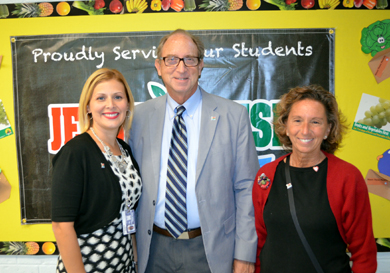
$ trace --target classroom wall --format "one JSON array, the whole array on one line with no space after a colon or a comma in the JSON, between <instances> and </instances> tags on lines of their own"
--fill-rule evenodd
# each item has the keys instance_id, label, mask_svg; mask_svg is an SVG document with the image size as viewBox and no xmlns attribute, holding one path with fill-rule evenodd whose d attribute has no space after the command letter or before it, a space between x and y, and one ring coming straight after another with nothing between
<instances>
[{"instance_id":1,"label":"classroom wall","mask_svg":"<svg viewBox=\"0 0 390 273\"><path fill-rule=\"evenodd\" d=\"M304 11L257 11L173 13L159 13L94 16L83 16L15 19L0 19L0 55L4 55L0 70L0 96L13 129L15 124L14 109L10 36L75 33L152 31L173 30L180 27L188 30L205 29L257 29L280 28L336 28L335 92L340 108L347 117L351 128L360 100L362 92L390 100L390 78L377 85L367 64L372 57L362 52L360 44L361 30L378 20L390 19L390 11L346 10L306 10ZM11 198L0 205L0 241L53 241L54 239L50 224L21 225L16 143L15 134L0 140L0 166L12 186ZM365 177L369 168L378 171L376 157L390 147L390 141L381 138L350 130L343 143L343 148L335 154L358 167ZM370 199L372 206L375 238L390 238L390 201L374 195L370 194Z\"/></svg>"}]
</instances>

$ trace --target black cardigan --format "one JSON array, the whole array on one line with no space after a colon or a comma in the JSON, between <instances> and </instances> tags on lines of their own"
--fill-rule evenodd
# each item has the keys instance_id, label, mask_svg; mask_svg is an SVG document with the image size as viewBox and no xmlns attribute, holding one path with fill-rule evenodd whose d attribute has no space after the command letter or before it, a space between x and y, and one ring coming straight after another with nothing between
<instances>
[{"instance_id":1,"label":"black cardigan","mask_svg":"<svg viewBox=\"0 0 390 273\"><path fill-rule=\"evenodd\" d=\"M108 161L106 159L98 146L88 133L84 133L75 137L67 143L61 149L53 159L52 194L52 221L57 222L74 222L74 227L77 235L82 234L90 233L108 224L119 215L122 197L122 192L119 183L119 179L113 172ZM139 168L132 154L130 147L122 140L118 139L123 148L128 152L131 157L132 162L139 174Z\"/></svg>"}]
</instances>

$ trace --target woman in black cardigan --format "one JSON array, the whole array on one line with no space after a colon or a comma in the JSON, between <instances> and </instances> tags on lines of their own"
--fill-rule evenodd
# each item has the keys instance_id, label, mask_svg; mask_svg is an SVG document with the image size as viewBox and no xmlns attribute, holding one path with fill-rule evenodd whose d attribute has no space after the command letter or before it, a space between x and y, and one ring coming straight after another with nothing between
<instances>
[{"instance_id":1,"label":"woman in black cardigan","mask_svg":"<svg viewBox=\"0 0 390 273\"><path fill-rule=\"evenodd\" d=\"M52 225L60 253L57 265L57 272L135 272L135 237L130 235L135 232L134 217L133 212L141 193L142 185L138 167L130 148L125 142L117 137L121 129L128 134L133 119L134 100L128 84L122 74L116 70L104 68L96 71L89 77L84 86L79 103L79 126L81 133L66 144L53 159L52 204Z\"/></svg>"}]
</instances>

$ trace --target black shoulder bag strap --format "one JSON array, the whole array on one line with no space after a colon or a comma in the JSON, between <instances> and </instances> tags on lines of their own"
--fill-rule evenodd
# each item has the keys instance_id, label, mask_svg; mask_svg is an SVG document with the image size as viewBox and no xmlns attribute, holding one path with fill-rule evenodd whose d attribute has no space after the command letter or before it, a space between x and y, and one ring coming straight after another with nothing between
<instances>
[{"instance_id":1,"label":"black shoulder bag strap","mask_svg":"<svg viewBox=\"0 0 390 273\"><path fill-rule=\"evenodd\" d=\"M291 215L296 229L305 249L318 273L324 273L310 246L307 241L300 226L297 218L294 200L293 196L293 192L290 174L289 165L289 157L290 156L286 157L285 171L286 179L287 183L286 184Z\"/></svg>"}]
</instances>

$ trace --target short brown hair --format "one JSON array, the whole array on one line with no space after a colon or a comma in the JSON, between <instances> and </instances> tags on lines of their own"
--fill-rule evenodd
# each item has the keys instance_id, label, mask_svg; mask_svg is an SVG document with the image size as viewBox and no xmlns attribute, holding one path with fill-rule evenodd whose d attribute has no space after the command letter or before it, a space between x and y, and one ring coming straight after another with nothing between
<instances>
[{"instance_id":1,"label":"short brown hair","mask_svg":"<svg viewBox=\"0 0 390 273\"><path fill-rule=\"evenodd\" d=\"M98 70L91 74L84 85L82 92L80 96L78 113L79 115L79 126L81 133L85 132L92 126L93 120L87 112L87 106L89 105L93 92L97 85L103 82L111 80L116 80L124 85L126 95L129 106L129 110L130 114L125 119L121 126L124 130L125 135L125 139L127 139L132 122L133 118L134 103L134 99L132 93L128 84L124 77L118 70L106 68L102 68ZM118 134L120 130L120 126L118 132Z\"/></svg>"},{"instance_id":2,"label":"short brown hair","mask_svg":"<svg viewBox=\"0 0 390 273\"><path fill-rule=\"evenodd\" d=\"M176 34L182 34L192 39L198 50L198 57L201 59L205 58L204 57L204 53L205 47L203 43L200 39L200 38L192 34L185 30L181 29L176 29L176 30L166 35L161 39L157 49L157 55L158 59L161 59L162 55L162 49L166 41L172 36Z\"/></svg>"},{"instance_id":3,"label":"short brown hair","mask_svg":"<svg viewBox=\"0 0 390 273\"><path fill-rule=\"evenodd\" d=\"M276 133L281 143L285 149L292 150L292 143L286 132L286 126L289 114L293 104L299 101L307 99L313 100L319 102L324 106L328 124L330 124L330 131L328 137L322 141L321 148L324 151L333 154L340 146L343 136L347 130L346 119L339 109L334 95L320 86L316 85L308 85L310 86L297 87L290 89L288 93L282 95L280 101L277 106L274 124Z\"/></svg>"}]
</instances>

